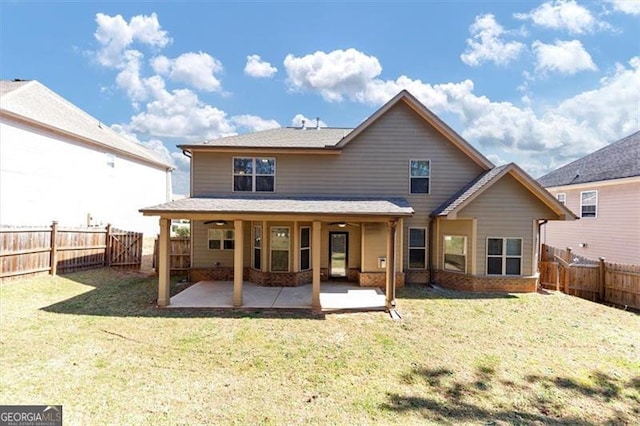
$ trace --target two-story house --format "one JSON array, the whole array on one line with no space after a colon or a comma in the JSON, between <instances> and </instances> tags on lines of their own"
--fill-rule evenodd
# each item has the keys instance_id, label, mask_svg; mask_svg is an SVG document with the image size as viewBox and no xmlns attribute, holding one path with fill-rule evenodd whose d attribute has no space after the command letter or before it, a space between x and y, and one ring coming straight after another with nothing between
<instances>
[{"instance_id":1,"label":"two-story house","mask_svg":"<svg viewBox=\"0 0 640 426\"><path fill-rule=\"evenodd\" d=\"M229 280L234 282L234 306L242 306L242 280L264 285L289 286L312 283L312 306L318 309L321 281L341 279L384 288L388 307L393 305L396 286L433 281L443 286L478 291L535 291L539 225L545 220L573 220L575 216L514 163L497 167L405 90L401 92L354 129L328 128L281 128L179 146L191 157L191 197L141 210L145 215L160 216L159 305L169 304L168 228L171 219L190 218L192 225L191 280Z\"/></svg>"},{"instance_id":2,"label":"two-story house","mask_svg":"<svg viewBox=\"0 0 640 426\"><path fill-rule=\"evenodd\" d=\"M541 184L560 201L572 210L579 214L580 220L566 223L550 222L542 228L542 242L558 248L571 247L573 253L595 260L602 256L609 262L640 265L640 130L557 169L537 179Z\"/></svg>"}]
</instances>

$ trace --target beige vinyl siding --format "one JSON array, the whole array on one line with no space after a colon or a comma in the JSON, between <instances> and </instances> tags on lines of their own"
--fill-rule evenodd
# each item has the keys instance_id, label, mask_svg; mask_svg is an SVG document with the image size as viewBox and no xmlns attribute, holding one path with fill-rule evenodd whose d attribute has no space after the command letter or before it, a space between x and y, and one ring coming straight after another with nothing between
<instances>
[{"instance_id":1,"label":"beige vinyl siding","mask_svg":"<svg viewBox=\"0 0 640 426\"><path fill-rule=\"evenodd\" d=\"M382 257L386 258L387 254L387 225L384 223L363 224L363 234L362 243L364 247L364 253L365 255L363 259L362 272L382 272L386 269L378 267L378 258Z\"/></svg>"},{"instance_id":2,"label":"beige vinyl siding","mask_svg":"<svg viewBox=\"0 0 640 426\"><path fill-rule=\"evenodd\" d=\"M351 196L400 197L407 199L416 212L415 216L404 219L403 266L406 270L408 259L406 238L409 227L427 227L429 214L461 188L482 173L483 169L434 129L405 104L400 102L347 145L339 155L269 155L276 158L275 193L260 193L260 196L302 195L306 196L325 195ZM220 195L232 194L232 159L237 153L215 153L195 152L192 161L193 182L192 191L193 196ZM410 195L409 190L409 163L411 159L430 159L431 171L430 194ZM311 132L323 130L307 129Z\"/></svg>"},{"instance_id":3,"label":"beige vinyl siding","mask_svg":"<svg viewBox=\"0 0 640 426\"><path fill-rule=\"evenodd\" d=\"M552 246L559 248L571 247L574 253L595 260L602 256L609 262L632 264L640 264L640 178L634 182L600 184L595 182L593 185L583 184L576 188L566 187L559 189L549 188L550 192L555 195L559 192L566 193L567 201L566 205L579 216L580 212L580 195L581 191L598 190L597 218L583 218L570 222L550 222L542 228L542 240ZM586 243L587 247L579 247L580 243Z\"/></svg>"},{"instance_id":4,"label":"beige vinyl siding","mask_svg":"<svg viewBox=\"0 0 640 426\"><path fill-rule=\"evenodd\" d=\"M439 219L438 234L436 239L435 246L436 255L434 261L434 265L436 269L443 269L444 237L445 235L458 236L463 236L467 237L466 256L466 270L470 275L472 268L471 261L472 257L471 252L471 246L473 235L473 220L453 220Z\"/></svg>"},{"instance_id":5,"label":"beige vinyl siding","mask_svg":"<svg viewBox=\"0 0 640 426\"><path fill-rule=\"evenodd\" d=\"M486 242L488 237L507 238L522 238L523 242L522 255L522 275L534 275L536 268L532 261L535 248L535 240L534 221L539 218L557 217L555 213L542 204L537 198L515 180L512 176L507 174L458 213L458 218L477 218L477 256L476 263L478 275L486 275Z\"/></svg>"},{"instance_id":6,"label":"beige vinyl siding","mask_svg":"<svg viewBox=\"0 0 640 426\"><path fill-rule=\"evenodd\" d=\"M221 267L233 267L234 255L234 250L210 250L208 247L208 229L235 229L232 221L223 226L218 226L214 224L204 224L204 221L192 221L191 226L193 253L191 267L198 268L212 268L219 261ZM244 266L248 268L251 264L251 246L252 242L251 237L251 222L246 221L244 225Z\"/></svg>"}]
</instances>

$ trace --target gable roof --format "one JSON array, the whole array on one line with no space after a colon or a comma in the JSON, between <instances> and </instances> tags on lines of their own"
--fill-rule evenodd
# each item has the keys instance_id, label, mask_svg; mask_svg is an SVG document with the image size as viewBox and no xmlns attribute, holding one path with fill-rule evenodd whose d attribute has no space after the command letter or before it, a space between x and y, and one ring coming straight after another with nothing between
<instances>
[{"instance_id":1,"label":"gable roof","mask_svg":"<svg viewBox=\"0 0 640 426\"><path fill-rule=\"evenodd\" d=\"M348 128L329 128L325 127L299 128L281 128L225 137L188 145L178 145L182 150L209 149L302 149L332 151L339 151L392 108L401 102L405 103L423 119L485 170L495 167L492 163L406 90L402 90L395 96L354 129Z\"/></svg>"},{"instance_id":2,"label":"gable roof","mask_svg":"<svg viewBox=\"0 0 640 426\"><path fill-rule=\"evenodd\" d=\"M575 214L559 201L522 169L514 163L511 163L496 167L480 175L447 200L435 210L431 214L432 217L446 217L455 219L460 211L503 177L508 174L512 176L521 184L549 208L565 220L572 220L578 218Z\"/></svg>"},{"instance_id":3,"label":"gable roof","mask_svg":"<svg viewBox=\"0 0 640 426\"><path fill-rule=\"evenodd\" d=\"M0 115L8 117L28 125L48 130L104 149L110 152L136 159L148 164L167 169L174 168L154 152L138 143L126 139L98 120L49 89L37 81L14 81L0 80Z\"/></svg>"},{"instance_id":4,"label":"gable roof","mask_svg":"<svg viewBox=\"0 0 640 426\"><path fill-rule=\"evenodd\" d=\"M539 178L538 182L546 187L552 187L632 177L640 176L640 131L628 136L553 171Z\"/></svg>"}]
</instances>

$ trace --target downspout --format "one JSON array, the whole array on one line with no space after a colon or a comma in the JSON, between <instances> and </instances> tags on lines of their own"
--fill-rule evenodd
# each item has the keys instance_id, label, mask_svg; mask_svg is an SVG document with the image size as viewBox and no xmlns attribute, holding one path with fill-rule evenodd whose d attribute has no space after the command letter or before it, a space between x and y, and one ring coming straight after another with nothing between
<instances>
[{"instance_id":1,"label":"downspout","mask_svg":"<svg viewBox=\"0 0 640 426\"><path fill-rule=\"evenodd\" d=\"M544 219L538 222L537 236L538 238L537 257L538 265L536 265L536 268L539 273L539 265L542 259L541 258L542 254L541 250L542 246L541 230L542 226L548 223L548 219Z\"/></svg>"},{"instance_id":2,"label":"downspout","mask_svg":"<svg viewBox=\"0 0 640 426\"><path fill-rule=\"evenodd\" d=\"M393 219L391 223L391 230L390 228L392 242L391 247L391 259L387 259L390 263L391 273L391 281L392 283L391 288L392 298L390 304L391 304L391 308L395 308L396 304L396 247L397 223L398 223L397 219Z\"/></svg>"},{"instance_id":3,"label":"downspout","mask_svg":"<svg viewBox=\"0 0 640 426\"><path fill-rule=\"evenodd\" d=\"M428 226L428 259L429 281L429 285L434 286L435 284L434 270L433 259L433 240L434 218L430 215Z\"/></svg>"}]
</instances>

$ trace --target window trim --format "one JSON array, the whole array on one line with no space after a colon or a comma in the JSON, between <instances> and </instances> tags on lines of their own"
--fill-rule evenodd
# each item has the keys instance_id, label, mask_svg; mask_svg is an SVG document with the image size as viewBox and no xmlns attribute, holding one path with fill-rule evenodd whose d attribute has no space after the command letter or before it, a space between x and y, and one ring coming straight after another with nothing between
<instances>
[{"instance_id":1,"label":"window trim","mask_svg":"<svg viewBox=\"0 0 640 426\"><path fill-rule=\"evenodd\" d=\"M596 219L598 216L598 190L588 190L584 191L580 191L580 218L592 219ZM595 193L595 203L593 204L595 207L595 215L593 216L584 216L583 207L584 206L583 201L583 194L588 193L591 192ZM585 206L589 206L592 204L588 204Z\"/></svg>"},{"instance_id":2,"label":"window trim","mask_svg":"<svg viewBox=\"0 0 640 426\"><path fill-rule=\"evenodd\" d=\"M427 269L428 263L427 255L428 235L428 231L426 227L408 227L407 238L407 246L408 250L407 255L407 269L414 270L418 271ZM411 267L411 250L417 250L421 249L424 250L425 258L424 267L417 268ZM412 229L420 230L424 231L424 246L411 246L411 231Z\"/></svg>"},{"instance_id":3,"label":"window trim","mask_svg":"<svg viewBox=\"0 0 640 426\"><path fill-rule=\"evenodd\" d=\"M431 194L431 159L410 159L408 165L409 187L409 195L427 195ZM429 171L428 176L412 176L412 162L417 162L420 161L425 161L428 163L428 167ZM424 178L428 179L427 191L426 193L412 192L412 187L411 183L413 178Z\"/></svg>"},{"instance_id":4,"label":"window trim","mask_svg":"<svg viewBox=\"0 0 640 426\"><path fill-rule=\"evenodd\" d=\"M228 228L207 228L207 244L208 250L212 250L233 251L235 248L235 230ZM210 237L211 231L218 231L222 232L222 238L220 239L212 238ZM220 242L220 248L211 248L210 243L212 241L217 241L218 239ZM224 241L233 241L233 248L224 248ZM231 239L226 238L226 232L229 231L233 234Z\"/></svg>"},{"instance_id":5,"label":"window trim","mask_svg":"<svg viewBox=\"0 0 640 426\"><path fill-rule=\"evenodd\" d=\"M292 237L291 232L291 226L282 226L279 225L270 227L269 250L270 259L269 260L269 272L284 273L291 272L291 241ZM273 271L273 250L273 229L287 229L289 237L287 251L287 270L279 271ZM285 251L279 249L276 251Z\"/></svg>"},{"instance_id":6,"label":"window trim","mask_svg":"<svg viewBox=\"0 0 640 426\"><path fill-rule=\"evenodd\" d=\"M233 156L231 166L232 170L231 189L233 193L276 193L276 172L277 166L275 157L262 157L240 156ZM248 176L246 175L235 174L235 160L237 159L251 160L252 164L251 181L251 191L235 191L235 176ZM273 191L256 191L256 178L260 176L273 176ZM261 160L262 159L273 160L274 167L274 171L273 175L269 174L258 174L256 164L257 160Z\"/></svg>"},{"instance_id":7,"label":"window trim","mask_svg":"<svg viewBox=\"0 0 640 426\"><path fill-rule=\"evenodd\" d=\"M251 267L255 270L262 271L262 252L263 248L264 234L262 229L262 225L253 225L252 242L252 254ZM260 228L260 247L256 246L256 230ZM260 250L259 256L260 268L256 268L256 250Z\"/></svg>"},{"instance_id":8,"label":"window trim","mask_svg":"<svg viewBox=\"0 0 640 426\"><path fill-rule=\"evenodd\" d=\"M457 273L467 273L467 261L468 257L467 248L467 236L461 235L451 235L445 234L443 237L443 244L442 248L443 256L443 260L442 269L445 271ZM456 237L464 239L463 247L464 265L464 270L462 271L454 270L446 268L446 246L445 242L447 237Z\"/></svg>"},{"instance_id":9,"label":"window trim","mask_svg":"<svg viewBox=\"0 0 640 426\"><path fill-rule=\"evenodd\" d=\"M311 248L312 244L311 239L311 226L301 226L299 229L299 271L307 271L312 269L312 265ZM307 228L309 235L309 242L307 247L302 247L302 230ZM304 250L308 251L309 263L309 268L302 268L302 254Z\"/></svg>"},{"instance_id":10,"label":"window trim","mask_svg":"<svg viewBox=\"0 0 640 426\"><path fill-rule=\"evenodd\" d=\"M502 237L490 236L486 238L485 255L485 274L488 276L496 276L519 277L523 276L523 255L524 239L521 237ZM506 263L507 258L520 258L520 274L506 274ZM501 274L491 274L488 272L489 266L488 260L490 257L495 258L502 258L502 270ZM502 255L489 255L488 251L489 251L488 243L490 239L498 239L502 240ZM520 255L517 256L513 255L507 255L507 240L520 240Z\"/></svg>"},{"instance_id":11,"label":"window trim","mask_svg":"<svg viewBox=\"0 0 640 426\"><path fill-rule=\"evenodd\" d=\"M566 205L566 201L567 197L566 198L566 193L562 192L556 194L556 199L561 203L564 205ZM562 200L560 199L561 195L563 199Z\"/></svg>"}]
</instances>

